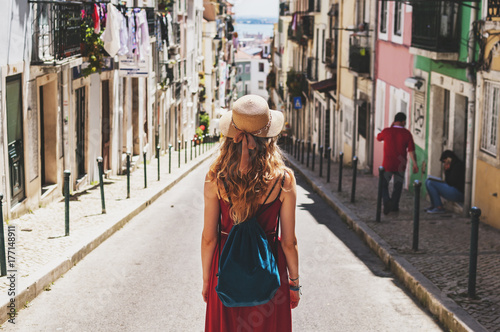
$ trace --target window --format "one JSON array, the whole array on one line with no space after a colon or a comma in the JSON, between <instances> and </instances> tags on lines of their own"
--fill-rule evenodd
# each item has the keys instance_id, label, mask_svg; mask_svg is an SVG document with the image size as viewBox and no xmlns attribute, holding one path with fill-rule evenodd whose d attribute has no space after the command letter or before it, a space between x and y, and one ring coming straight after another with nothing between
<instances>
[{"instance_id":1,"label":"window","mask_svg":"<svg viewBox=\"0 0 500 332\"><path fill-rule=\"evenodd\" d=\"M322 62L325 63L325 46L326 42L325 37L325 31L323 28L322 33Z\"/></svg>"},{"instance_id":2,"label":"window","mask_svg":"<svg viewBox=\"0 0 500 332\"><path fill-rule=\"evenodd\" d=\"M259 90L264 90L264 81L260 81L259 80L258 85Z\"/></svg>"},{"instance_id":3,"label":"window","mask_svg":"<svg viewBox=\"0 0 500 332\"><path fill-rule=\"evenodd\" d=\"M486 152L495 156L497 155L498 127L498 113L500 106L500 84L490 83L492 82L486 82L485 89L486 96L485 97L485 103L483 113L483 121L481 141L481 149Z\"/></svg>"},{"instance_id":4,"label":"window","mask_svg":"<svg viewBox=\"0 0 500 332\"><path fill-rule=\"evenodd\" d=\"M402 29L403 7L403 3L401 2L395 2L394 15L394 35L399 36L403 35L402 34Z\"/></svg>"},{"instance_id":5,"label":"window","mask_svg":"<svg viewBox=\"0 0 500 332\"><path fill-rule=\"evenodd\" d=\"M264 63L259 63L259 72L264 72Z\"/></svg>"},{"instance_id":6,"label":"window","mask_svg":"<svg viewBox=\"0 0 500 332\"><path fill-rule=\"evenodd\" d=\"M387 33L388 13L388 3L386 0L382 0L381 2L380 19L380 32L385 34L386 33Z\"/></svg>"},{"instance_id":7,"label":"window","mask_svg":"<svg viewBox=\"0 0 500 332\"><path fill-rule=\"evenodd\" d=\"M238 73L239 75L242 74L243 70L243 66L238 66Z\"/></svg>"},{"instance_id":8,"label":"window","mask_svg":"<svg viewBox=\"0 0 500 332\"><path fill-rule=\"evenodd\" d=\"M250 73L250 64L246 64L245 67L245 73L248 73L246 74Z\"/></svg>"}]
</instances>

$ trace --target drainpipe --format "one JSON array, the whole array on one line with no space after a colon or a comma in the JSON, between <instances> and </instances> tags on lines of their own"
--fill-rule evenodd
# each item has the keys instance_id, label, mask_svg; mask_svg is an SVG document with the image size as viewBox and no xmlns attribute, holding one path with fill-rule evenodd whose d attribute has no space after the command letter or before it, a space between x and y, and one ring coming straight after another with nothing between
<instances>
[{"instance_id":1,"label":"drainpipe","mask_svg":"<svg viewBox=\"0 0 500 332\"><path fill-rule=\"evenodd\" d=\"M464 197L463 214L467 217L471 208L473 171L474 159L474 147L476 98L476 90L477 78L475 69L470 66L467 69L467 76L470 82L472 83L471 96L468 101L467 116L467 133L466 152L465 163L466 171L465 178ZM469 39L467 63L475 63L475 49L476 43L475 34L473 33ZM471 22L475 22L477 19L477 8L471 8Z\"/></svg>"},{"instance_id":2,"label":"drainpipe","mask_svg":"<svg viewBox=\"0 0 500 332\"><path fill-rule=\"evenodd\" d=\"M338 115L340 111L340 102L341 92L340 88L341 76L341 72L342 68L341 63L342 62L343 36L344 31L343 28L343 18L344 4L344 0L339 0L339 21L338 27L339 29L338 38L337 63L337 90L336 111ZM335 133L337 136L341 130L342 122L339 118L337 123L338 127ZM337 144L341 145L341 140L340 137L337 141ZM342 151L341 147L338 151Z\"/></svg>"},{"instance_id":3,"label":"drainpipe","mask_svg":"<svg viewBox=\"0 0 500 332\"><path fill-rule=\"evenodd\" d=\"M369 140L367 146L367 165L370 173L373 173L373 167L374 141L375 123L374 119L375 115L376 91L377 65L376 67L377 55L377 49L379 14L379 6L377 1L375 8L374 36L373 40L372 57L372 71L373 75L372 80L372 91L370 112L369 121L369 127L368 134Z\"/></svg>"}]
</instances>

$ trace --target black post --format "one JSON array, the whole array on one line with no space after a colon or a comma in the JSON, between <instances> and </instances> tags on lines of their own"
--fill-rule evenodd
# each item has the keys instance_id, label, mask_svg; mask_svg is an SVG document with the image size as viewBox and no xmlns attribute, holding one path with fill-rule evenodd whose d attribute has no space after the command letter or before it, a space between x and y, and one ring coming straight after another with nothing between
<instances>
[{"instance_id":1,"label":"black post","mask_svg":"<svg viewBox=\"0 0 500 332\"><path fill-rule=\"evenodd\" d=\"M376 222L380 222L381 215L382 195L382 189L383 179L385 172L385 171L384 167L380 166L379 169L379 174L378 193L377 198L376 217Z\"/></svg>"},{"instance_id":2,"label":"black post","mask_svg":"<svg viewBox=\"0 0 500 332\"><path fill-rule=\"evenodd\" d=\"M414 251L418 251L419 237L419 222L420 200L420 195L421 187L422 183L420 181L416 180L414 182L414 212L413 239L413 243L412 247Z\"/></svg>"},{"instance_id":3,"label":"black post","mask_svg":"<svg viewBox=\"0 0 500 332\"><path fill-rule=\"evenodd\" d=\"M200 144L199 142L198 149L198 155L202 156L201 155L201 151L202 139L200 136L199 140Z\"/></svg>"},{"instance_id":4,"label":"black post","mask_svg":"<svg viewBox=\"0 0 500 332\"><path fill-rule=\"evenodd\" d=\"M69 191L70 185L70 176L71 172L69 170L65 170L64 173L64 186L65 206L65 236L69 236L70 234L70 222L69 211L70 193L70 189Z\"/></svg>"},{"instance_id":5,"label":"black post","mask_svg":"<svg viewBox=\"0 0 500 332\"><path fill-rule=\"evenodd\" d=\"M145 148L143 151L144 173L144 188L147 188L147 152Z\"/></svg>"},{"instance_id":6,"label":"black post","mask_svg":"<svg viewBox=\"0 0 500 332\"><path fill-rule=\"evenodd\" d=\"M330 181L331 169L331 147L328 147L327 150L327 159L328 157L327 164L327 183L331 182Z\"/></svg>"},{"instance_id":7,"label":"black post","mask_svg":"<svg viewBox=\"0 0 500 332\"><path fill-rule=\"evenodd\" d=\"M355 201L356 180L357 174L357 166L358 160L357 156L354 156L353 159L353 173L352 186L351 199L351 203L354 203Z\"/></svg>"},{"instance_id":8,"label":"black post","mask_svg":"<svg viewBox=\"0 0 500 332\"><path fill-rule=\"evenodd\" d=\"M159 143L156 147L157 163L158 168L157 171L157 178L159 182L160 178L160 146Z\"/></svg>"},{"instance_id":9,"label":"black post","mask_svg":"<svg viewBox=\"0 0 500 332\"><path fill-rule=\"evenodd\" d=\"M169 149L169 175L171 172L171 157L172 153L171 152L172 146L170 143L168 147Z\"/></svg>"},{"instance_id":10,"label":"black post","mask_svg":"<svg viewBox=\"0 0 500 332\"><path fill-rule=\"evenodd\" d=\"M103 158L98 156L97 161L99 172L100 191L101 195L102 214L104 214L106 213L105 202L104 190L103 181Z\"/></svg>"},{"instance_id":11,"label":"black post","mask_svg":"<svg viewBox=\"0 0 500 332\"><path fill-rule=\"evenodd\" d=\"M297 138L294 145L294 157L297 158L297 149L298 151L297 147L299 143L299 139Z\"/></svg>"},{"instance_id":12,"label":"black post","mask_svg":"<svg viewBox=\"0 0 500 332\"><path fill-rule=\"evenodd\" d=\"M1 224L0 231L0 244L1 274L0 276L6 276L7 274L6 256L5 247L5 237L3 223L4 225L3 214L3 207L2 209L3 201L3 194L0 194L0 226Z\"/></svg>"},{"instance_id":13,"label":"black post","mask_svg":"<svg viewBox=\"0 0 500 332\"><path fill-rule=\"evenodd\" d=\"M338 188L338 192L341 192L342 188L342 184L343 162L343 156L344 156L343 152L340 152L339 155L339 175Z\"/></svg>"},{"instance_id":14,"label":"black post","mask_svg":"<svg viewBox=\"0 0 500 332\"><path fill-rule=\"evenodd\" d=\"M312 171L314 171L315 165L315 158L316 144L314 143L312 147Z\"/></svg>"},{"instance_id":15,"label":"black post","mask_svg":"<svg viewBox=\"0 0 500 332\"><path fill-rule=\"evenodd\" d=\"M305 147L305 143L303 139L301 143L302 144L301 149L302 154L301 155L301 163L304 164Z\"/></svg>"},{"instance_id":16,"label":"black post","mask_svg":"<svg viewBox=\"0 0 500 332\"><path fill-rule=\"evenodd\" d=\"M179 139L178 144L178 168L180 168L181 164L181 142Z\"/></svg>"},{"instance_id":17,"label":"black post","mask_svg":"<svg viewBox=\"0 0 500 332\"><path fill-rule=\"evenodd\" d=\"M130 198L130 172L131 156L130 152L127 152L126 162L127 164L127 197L125 198Z\"/></svg>"},{"instance_id":18,"label":"black post","mask_svg":"<svg viewBox=\"0 0 500 332\"><path fill-rule=\"evenodd\" d=\"M184 141L185 157L185 161L186 165L188 161L187 154L187 149L188 151L187 146L187 140Z\"/></svg>"},{"instance_id":19,"label":"black post","mask_svg":"<svg viewBox=\"0 0 500 332\"><path fill-rule=\"evenodd\" d=\"M307 147L307 152L306 167L309 167L309 163L311 148L311 142L308 142Z\"/></svg>"},{"instance_id":20,"label":"black post","mask_svg":"<svg viewBox=\"0 0 500 332\"><path fill-rule=\"evenodd\" d=\"M322 177L323 167L323 146L320 146L319 149L320 158L319 163L319 177Z\"/></svg>"},{"instance_id":21,"label":"black post","mask_svg":"<svg viewBox=\"0 0 500 332\"><path fill-rule=\"evenodd\" d=\"M471 299L476 296L476 284L477 264L478 248L479 218L481 214L481 210L476 207L472 207L470 212L471 214L471 232L470 255L469 273L468 288L468 295Z\"/></svg>"},{"instance_id":22,"label":"black post","mask_svg":"<svg viewBox=\"0 0 500 332\"><path fill-rule=\"evenodd\" d=\"M193 145L194 139L191 139L190 144L190 160L192 160L193 156Z\"/></svg>"}]
</instances>

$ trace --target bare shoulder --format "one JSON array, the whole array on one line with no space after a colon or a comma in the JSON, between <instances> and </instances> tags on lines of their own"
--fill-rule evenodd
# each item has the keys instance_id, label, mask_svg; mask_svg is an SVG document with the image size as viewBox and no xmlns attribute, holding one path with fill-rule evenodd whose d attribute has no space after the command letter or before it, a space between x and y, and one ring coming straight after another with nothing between
<instances>
[{"instance_id":1,"label":"bare shoulder","mask_svg":"<svg viewBox=\"0 0 500 332\"><path fill-rule=\"evenodd\" d=\"M288 196L295 196L296 194L296 180L293 171L289 170L288 169L285 173L285 180L283 186L282 200L286 198Z\"/></svg>"},{"instance_id":2,"label":"bare shoulder","mask_svg":"<svg viewBox=\"0 0 500 332\"><path fill-rule=\"evenodd\" d=\"M204 187L204 193L205 197L210 198L218 198L218 190L217 185L215 180L210 180L208 174L207 174L205 178Z\"/></svg>"}]
</instances>

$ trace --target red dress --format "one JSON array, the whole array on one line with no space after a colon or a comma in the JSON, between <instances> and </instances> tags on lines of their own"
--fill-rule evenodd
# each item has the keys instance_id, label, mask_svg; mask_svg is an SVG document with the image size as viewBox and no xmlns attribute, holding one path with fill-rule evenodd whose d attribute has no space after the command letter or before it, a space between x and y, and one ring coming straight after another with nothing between
<instances>
[{"instance_id":1,"label":"red dress","mask_svg":"<svg viewBox=\"0 0 500 332\"><path fill-rule=\"evenodd\" d=\"M253 332L270 332L275 331L280 332L291 331L291 318L290 295L286 259L280 243L278 243L278 267L280 274L281 285L273 299L266 303L258 306L248 307L225 307L220 300L216 292L219 252L218 247L215 249L212 261L206 315L205 331L213 331L236 332L244 331ZM281 202L278 198L272 202L261 206L261 209L265 210L258 218L258 222L268 236L269 243L273 246L274 234L277 223L277 219L281 206ZM229 215L229 204L219 199L221 215L222 232L221 246L223 247L227 239L227 235L233 226L233 222Z\"/></svg>"}]
</instances>

